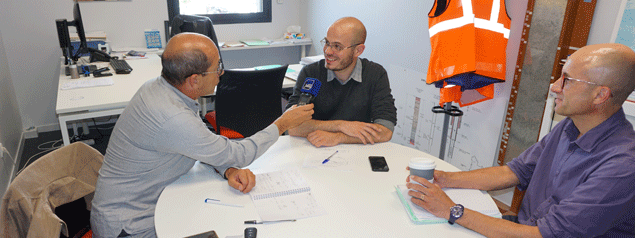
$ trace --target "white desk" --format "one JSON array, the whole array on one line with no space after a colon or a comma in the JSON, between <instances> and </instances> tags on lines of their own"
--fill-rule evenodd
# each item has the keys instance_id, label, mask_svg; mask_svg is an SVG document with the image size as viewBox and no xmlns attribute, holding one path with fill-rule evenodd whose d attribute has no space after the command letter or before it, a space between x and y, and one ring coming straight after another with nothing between
<instances>
[{"instance_id":1,"label":"white desk","mask_svg":"<svg viewBox=\"0 0 635 238\"><path fill-rule=\"evenodd\" d=\"M160 75L161 64L160 59L156 54L148 54L148 59L142 59L128 60L129 65L134 69L130 74L114 74L112 77L114 84L109 86L60 90L62 85L72 80L82 80L83 76L78 79L70 79L70 76L65 75L64 65L61 66L58 88L56 111L58 118L63 139L64 145L68 145L70 142L67 127L67 122L77 120L122 114L121 113L141 85L147 81ZM102 64L107 67L107 62Z\"/></svg>"},{"instance_id":2,"label":"white desk","mask_svg":"<svg viewBox=\"0 0 635 238\"><path fill-rule=\"evenodd\" d=\"M126 106L143 83L160 75L162 67L160 57L155 54L147 54L148 59L136 59L127 61L134 70L129 74L113 74L112 78L115 84L109 86L60 90L62 85L73 80L82 80L83 76L78 79L70 79L70 76L66 76L63 63L61 63L56 108L64 145L71 144L68 133L67 122L85 119L116 115L121 114ZM294 87L295 81L285 78L283 84L283 88L288 87ZM103 67L108 66L108 63L98 63L98 67Z\"/></svg>"},{"instance_id":3,"label":"white desk","mask_svg":"<svg viewBox=\"0 0 635 238\"><path fill-rule=\"evenodd\" d=\"M340 145L336 147L341 153L345 153L356 167L350 172L302 167L305 156L322 149L315 148L304 138L282 136L268 151L248 167L256 174L291 168L298 168L309 185L314 198L326 210L327 215L302 219L295 222L287 222L253 225L243 225L244 220L260 220L249 195L240 193L229 187L226 181L213 171L209 165L198 163L186 174L164 189L158 201L155 212L155 223L157 235L162 238L169 237L183 237L211 230L215 230L219 237L242 235L246 227L254 227L258 229L258 237L480 237L481 235L458 225L440 224L416 225L409 219L395 190L394 185L404 184L408 173L406 169L409 159L413 157L432 156L417 150L389 142L373 145ZM390 172L372 172L367 158L371 155L385 156L390 169ZM204 198L214 198L244 205L244 208L231 207L204 203ZM449 171L458 171L456 167L437 159L437 169ZM325 148L330 151L335 148Z\"/></svg>"}]
</instances>

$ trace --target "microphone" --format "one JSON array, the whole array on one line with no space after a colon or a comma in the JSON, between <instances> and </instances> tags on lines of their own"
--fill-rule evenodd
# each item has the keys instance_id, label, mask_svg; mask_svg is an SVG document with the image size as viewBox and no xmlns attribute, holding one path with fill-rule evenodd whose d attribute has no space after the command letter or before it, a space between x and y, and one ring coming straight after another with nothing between
<instances>
[{"instance_id":1,"label":"microphone","mask_svg":"<svg viewBox=\"0 0 635 238\"><path fill-rule=\"evenodd\" d=\"M317 79L313 78L306 78L304 84L301 89L301 92L299 100L298 105L301 106L308 104L316 97L319 91L321 86L321 82Z\"/></svg>"}]
</instances>

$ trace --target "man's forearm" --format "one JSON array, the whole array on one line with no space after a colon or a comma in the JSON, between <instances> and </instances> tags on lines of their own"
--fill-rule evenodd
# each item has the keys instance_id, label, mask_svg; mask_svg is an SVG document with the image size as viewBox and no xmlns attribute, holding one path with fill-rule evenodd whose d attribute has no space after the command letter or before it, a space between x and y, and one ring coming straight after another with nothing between
<instances>
[{"instance_id":1,"label":"man's forearm","mask_svg":"<svg viewBox=\"0 0 635 238\"><path fill-rule=\"evenodd\" d=\"M542 237L539 231L538 227L518 224L513 222L502 219L491 217L466 208L464 211L464 215L455 222L464 227L475 231L487 237Z\"/></svg>"},{"instance_id":2,"label":"man's forearm","mask_svg":"<svg viewBox=\"0 0 635 238\"><path fill-rule=\"evenodd\" d=\"M379 125L381 127L381 131L378 132L379 136L379 138L378 139L374 139L374 143L378 143L385 142L391 140L393 132L387 129L386 127ZM343 138L340 144L357 144L364 143L359 138L351 136L349 136L341 132L339 132L340 136Z\"/></svg>"},{"instance_id":3,"label":"man's forearm","mask_svg":"<svg viewBox=\"0 0 635 238\"><path fill-rule=\"evenodd\" d=\"M468 188L483 190L488 191L503 189L515 186L519 184L519 180L518 179L508 166L495 166L476 170L450 173L445 187Z\"/></svg>"},{"instance_id":4,"label":"man's forearm","mask_svg":"<svg viewBox=\"0 0 635 238\"><path fill-rule=\"evenodd\" d=\"M307 137L309 133L314 132L312 131L320 130L332 132L338 132L338 121L327 121L313 120L313 119L305 122L296 127L289 130L289 135L303 137Z\"/></svg>"}]
</instances>

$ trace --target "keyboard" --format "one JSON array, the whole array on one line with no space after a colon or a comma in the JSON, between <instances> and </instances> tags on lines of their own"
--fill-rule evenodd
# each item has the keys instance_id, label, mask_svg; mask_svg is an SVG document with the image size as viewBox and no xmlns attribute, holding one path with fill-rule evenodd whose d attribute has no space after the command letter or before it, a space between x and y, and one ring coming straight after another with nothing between
<instances>
[{"instance_id":1,"label":"keyboard","mask_svg":"<svg viewBox=\"0 0 635 238\"><path fill-rule=\"evenodd\" d=\"M116 74L129 74L132 70L132 69L128 63L124 60L117 59L111 58L110 60L110 64Z\"/></svg>"}]
</instances>

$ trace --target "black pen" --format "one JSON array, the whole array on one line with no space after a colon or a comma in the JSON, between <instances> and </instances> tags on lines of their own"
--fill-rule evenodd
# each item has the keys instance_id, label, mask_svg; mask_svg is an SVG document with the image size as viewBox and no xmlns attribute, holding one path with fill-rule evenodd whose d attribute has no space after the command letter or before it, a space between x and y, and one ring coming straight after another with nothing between
<instances>
[{"instance_id":1,"label":"black pen","mask_svg":"<svg viewBox=\"0 0 635 238\"><path fill-rule=\"evenodd\" d=\"M264 221L250 220L244 221L244 224L263 224L267 223L282 222L288 222L286 221L294 222L297 220L295 219L290 219L288 220L282 220L268 221Z\"/></svg>"}]
</instances>

